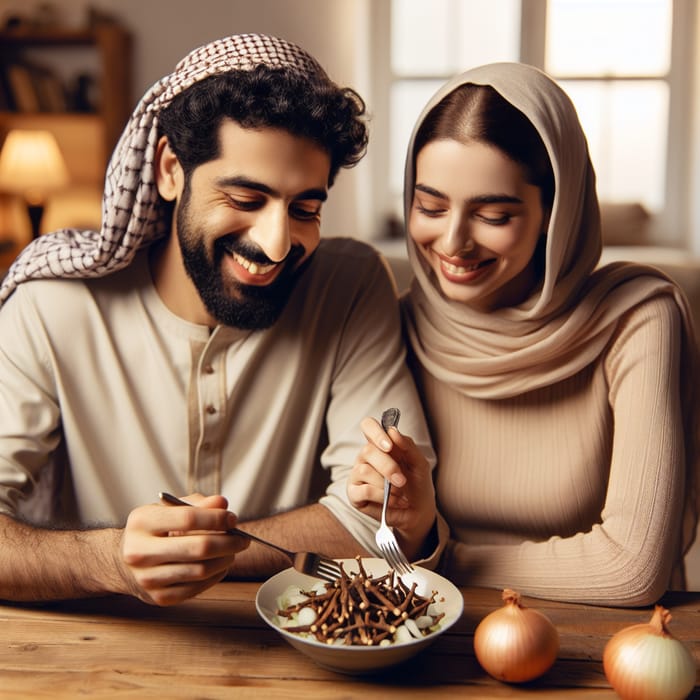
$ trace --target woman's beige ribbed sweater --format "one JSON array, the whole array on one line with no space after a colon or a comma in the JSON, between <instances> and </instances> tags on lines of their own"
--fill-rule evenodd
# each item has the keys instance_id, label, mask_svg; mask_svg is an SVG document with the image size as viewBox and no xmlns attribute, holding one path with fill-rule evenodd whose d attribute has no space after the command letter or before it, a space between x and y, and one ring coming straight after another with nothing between
<instances>
[{"instance_id":1,"label":"woman's beige ribbed sweater","mask_svg":"<svg viewBox=\"0 0 700 700\"><path fill-rule=\"evenodd\" d=\"M423 111L416 129L433 105L458 86L467 82L491 85L533 123L546 147L555 175L555 196L546 234L545 272L540 285L522 304L486 313L444 297L429 267L409 235L406 243L415 278L404 301L406 328L438 454L436 473L438 506L451 527L453 540L443 560L445 574L461 583L511 588L546 598L625 606L653 603L667 588L683 586L682 556L695 536L698 505L698 355L687 301L677 285L655 269L623 263L597 269L602 244L595 175L575 109L560 87L540 70L522 64L502 63L475 68L443 85ZM406 164L405 209L411 206L414 183L413 137Z\"/></svg>"},{"instance_id":2,"label":"woman's beige ribbed sweater","mask_svg":"<svg viewBox=\"0 0 700 700\"><path fill-rule=\"evenodd\" d=\"M677 348L681 321L672 298L658 298L631 311L600 361L557 384L507 399L491 400L468 397L425 373L423 389L438 456L437 489L439 508L453 530L445 573L461 583L513 589L539 597L618 605L646 604L655 600L667 589L672 567L679 564L679 532L683 508L684 470L682 419L677 393L679 373Z\"/></svg>"}]
</instances>

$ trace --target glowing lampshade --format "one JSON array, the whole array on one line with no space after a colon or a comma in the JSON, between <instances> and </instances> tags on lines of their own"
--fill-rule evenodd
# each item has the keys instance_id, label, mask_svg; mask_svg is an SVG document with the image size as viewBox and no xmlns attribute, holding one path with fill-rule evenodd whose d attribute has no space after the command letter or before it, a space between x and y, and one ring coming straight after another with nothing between
<instances>
[{"instance_id":1,"label":"glowing lampshade","mask_svg":"<svg viewBox=\"0 0 700 700\"><path fill-rule=\"evenodd\" d=\"M50 132L42 130L12 130L7 135L0 156L0 189L9 192L21 195L26 201L32 224L34 237L38 235L40 222L47 196L54 190L66 185L69 179L66 165L54 136Z\"/></svg>"}]
</instances>

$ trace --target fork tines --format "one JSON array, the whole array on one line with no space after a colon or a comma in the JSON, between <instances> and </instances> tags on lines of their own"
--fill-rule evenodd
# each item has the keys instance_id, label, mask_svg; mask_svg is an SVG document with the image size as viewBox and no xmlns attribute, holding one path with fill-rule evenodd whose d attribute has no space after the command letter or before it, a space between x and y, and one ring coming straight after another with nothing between
<instances>
[{"instance_id":1,"label":"fork tines","mask_svg":"<svg viewBox=\"0 0 700 700\"><path fill-rule=\"evenodd\" d=\"M384 542L380 547L381 552L386 560L395 571L399 574L408 574L414 570L412 566L403 553L396 544L388 542Z\"/></svg>"},{"instance_id":2,"label":"fork tines","mask_svg":"<svg viewBox=\"0 0 700 700\"><path fill-rule=\"evenodd\" d=\"M333 582L340 578L342 574L340 566L336 561L322 557L319 557L318 561L315 564L314 568L318 577Z\"/></svg>"}]
</instances>

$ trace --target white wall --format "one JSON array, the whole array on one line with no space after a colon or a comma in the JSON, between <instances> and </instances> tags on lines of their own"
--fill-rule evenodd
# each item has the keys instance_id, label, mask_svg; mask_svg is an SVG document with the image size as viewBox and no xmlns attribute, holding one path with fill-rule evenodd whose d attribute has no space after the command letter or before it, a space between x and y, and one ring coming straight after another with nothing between
<instances>
[{"instance_id":1,"label":"white wall","mask_svg":"<svg viewBox=\"0 0 700 700\"><path fill-rule=\"evenodd\" d=\"M337 83L355 88L365 97L369 74L368 52L361 39L369 34L366 30L371 0L93 0L54 0L53 4L65 23L78 25L84 20L88 4L117 18L133 34L134 104L153 83L173 70L175 64L191 50L212 40L231 34L250 32L273 34L299 44L318 60ZM370 237L368 213L362 205L360 183L365 187L366 164L362 163L355 168L340 173L324 207L323 220L323 235L343 235L365 238ZM13 12L26 15L42 4L42 0L0 0L0 19Z\"/></svg>"}]
</instances>

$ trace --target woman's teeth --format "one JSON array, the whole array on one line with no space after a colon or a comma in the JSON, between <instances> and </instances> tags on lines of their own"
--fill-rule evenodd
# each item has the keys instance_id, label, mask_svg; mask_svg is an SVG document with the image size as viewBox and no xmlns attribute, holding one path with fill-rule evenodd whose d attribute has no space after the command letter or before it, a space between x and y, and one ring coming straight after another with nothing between
<instances>
[{"instance_id":1,"label":"woman's teeth","mask_svg":"<svg viewBox=\"0 0 700 700\"><path fill-rule=\"evenodd\" d=\"M263 275L275 268L276 264L261 264L250 261L237 253L233 253L234 260L249 272L254 275Z\"/></svg>"},{"instance_id":2,"label":"woman's teeth","mask_svg":"<svg viewBox=\"0 0 700 700\"><path fill-rule=\"evenodd\" d=\"M490 261L487 260L478 262L471 265L465 266L458 266L443 260L442 263L443 267L449 272L456 275L463 274L474 271L478 269L484 264Z\"/></svg>"}]
</instances>

